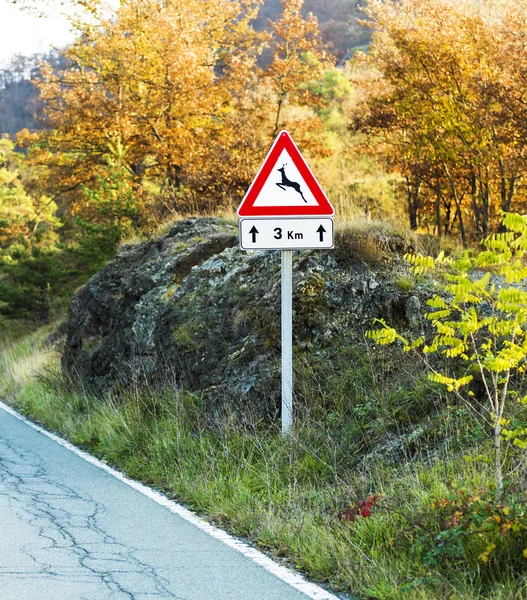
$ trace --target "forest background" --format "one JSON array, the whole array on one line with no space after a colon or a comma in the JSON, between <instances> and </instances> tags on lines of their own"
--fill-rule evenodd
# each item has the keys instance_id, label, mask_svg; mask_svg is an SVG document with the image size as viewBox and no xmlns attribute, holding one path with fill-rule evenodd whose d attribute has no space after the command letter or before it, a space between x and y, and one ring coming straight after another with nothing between
<instances>
[{"instance_id":1,"label":"forest background","mask_svg":"<svg viewBox=\"0 0 527 600\"><path fill-rule=\"evenodd\" d=\"M69 48L45 56L17 57L0 75L0 203L0 314L5 318L30 318L45 322L67 302L72 290L107 262L123 239L148 237L177 216L191 213L232 215L278 131L288 128L329 194L341 222L359 216L407 221L411 229L471 245L498 229L502 211L525 212L525 181L527 45L526 7L523 1L457 3L451 0L372 1L360 8L355 0L265 0L179 0L123 0L117 5L97 0L77 0L78 14L72 18L79 37Z\"/></svg>"}]
</instances>

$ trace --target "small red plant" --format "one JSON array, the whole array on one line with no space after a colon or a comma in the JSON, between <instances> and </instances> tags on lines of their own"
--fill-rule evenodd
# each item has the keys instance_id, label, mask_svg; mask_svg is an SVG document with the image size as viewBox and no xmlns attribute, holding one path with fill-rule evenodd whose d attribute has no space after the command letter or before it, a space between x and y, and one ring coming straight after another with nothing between
<instances>
[{"instance_id":1,"label":"small red plant","mask_svg":"<svg viewBox=\"0 0 527 600\"><path fill-rule=\"evenodd\" d=\"M337 516L339 520L353 522L359 517L366 518L370 517L372 513L372 508L377 505L381 498L380 493L375 495L369 495L364 499L359 500L355 503L347 506L344 510L338 512Z\"/></svg>"}]
</instances>

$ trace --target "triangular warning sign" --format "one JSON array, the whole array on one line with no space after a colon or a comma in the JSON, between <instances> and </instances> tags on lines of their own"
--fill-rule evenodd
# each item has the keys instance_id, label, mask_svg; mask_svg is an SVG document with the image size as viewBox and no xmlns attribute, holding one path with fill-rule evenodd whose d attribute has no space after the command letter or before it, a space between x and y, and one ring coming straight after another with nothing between
<instances>
[{"instance_id":1,"label":"triangular warning sign","mask_svg":"<svg viewBox=\"0 0 527 600\"><path fill-rule=\"evenodd\" d=\"M236 214L241 217L271 217L294 216L331 216L335 213L333 208L287 131L281 131L270 150L263 164L241 203Z\"/></svg>"}]
</instances>

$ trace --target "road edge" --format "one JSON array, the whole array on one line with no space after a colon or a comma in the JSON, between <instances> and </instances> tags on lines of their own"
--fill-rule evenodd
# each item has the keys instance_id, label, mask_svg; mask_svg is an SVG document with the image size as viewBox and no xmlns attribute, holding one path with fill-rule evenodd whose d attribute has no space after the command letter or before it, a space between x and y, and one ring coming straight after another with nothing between
<instances>
[{"instance_id":1,"label":"road edge","mask_svg":"<svg viewBox=\"0 0 527 600\"><path fill-rule=\"evenodd\" d=\"M107 473L158 504L166 508L204 532L240 553L284 582L313 600L339 600L339 598L318 585L308 581L302 576L279 564L255 548L206 521L187 508L170 499L160 492L128 477L124 474L57 435L48 431L30 420L11 407L0 400L0 408L23 423L67 449L86 461Z\"/></svg>"}]
</instances>

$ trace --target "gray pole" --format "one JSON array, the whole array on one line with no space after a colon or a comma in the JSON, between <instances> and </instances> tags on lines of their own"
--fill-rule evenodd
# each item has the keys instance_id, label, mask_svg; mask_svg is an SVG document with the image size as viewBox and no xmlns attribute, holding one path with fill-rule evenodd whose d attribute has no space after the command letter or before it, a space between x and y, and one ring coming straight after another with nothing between
<instances>
[{"instance_id":1,"label":"gray pole","mask_svg":"<svg viewBox=\"0 0 527 600\"><path fill-rule=\"evenodd\" d=\"M293 400L292 396L293 388L292 338L292 250L281 250L282 261L281 280L282 308L281 311L282 359L282 432L284 435L289 433L292 423L292 412Z\"/></svg>"}]
</instances>

